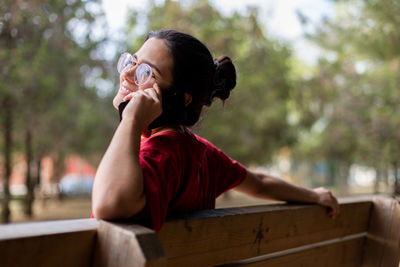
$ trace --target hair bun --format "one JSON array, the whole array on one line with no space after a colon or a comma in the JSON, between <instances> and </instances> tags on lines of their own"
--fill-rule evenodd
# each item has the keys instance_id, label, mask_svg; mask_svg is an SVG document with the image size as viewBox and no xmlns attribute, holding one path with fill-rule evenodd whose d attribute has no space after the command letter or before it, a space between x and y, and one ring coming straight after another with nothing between
<instances>
[{"instance_id":1,"label":"hair bun","mask_svg":"<svg viewBox=\"0 0 400 267\"><path fill-rule=\"evenodd\" d=\"M227 56L221 56L214 60L215 69L214 84L214 88L211 94L211 101L215 97L219 98L222 100L226 100L230 96L230 92L236 85L236 70L231 59Z\"/></svg>"}]
</instances>

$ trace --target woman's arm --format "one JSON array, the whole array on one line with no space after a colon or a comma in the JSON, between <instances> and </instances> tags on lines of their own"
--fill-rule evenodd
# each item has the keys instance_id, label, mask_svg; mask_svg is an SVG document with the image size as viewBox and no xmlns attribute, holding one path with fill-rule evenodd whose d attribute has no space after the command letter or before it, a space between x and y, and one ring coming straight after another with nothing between
<instances>
[{"instance_id":1,"label":"woman's arm","mask_svg":"<svg viewBox=\"0 0 400 267\"><path fill-rule=\"evenodd\" d=\"M92 196L92 203L94 216L99 219L106 219L125 218L130 217L142 210L145 204L145 198L143 192L143 177L142 170L140 166L139 157L141 130L136 128L134 122L126 120L122 120L116 131L110 144L98 167L94 182Z\"/></svg>"},{"instance_id":2,"label":"woman's arm","mask_svg":"<svg viewBox=\"0 0 400 267\"><path fill-rule=\"evenodd\" d=\"M150 123L152 121L161 114L162 110L161 105L161 92L156 84L153 88L137 91L127 96L124 100L128 100L134 98L125 108L123 114L123 118L117 129L109 146L98 167L94 182L92 194L92 207L94 215L97 219L110 219L127 218L136 214L144 208L146 201L144 193L143 179L143 175L139 159L140 143L141 135Z\"/></svg>"},{"instance_id":3,"label":"woman's arm","mask_svg":"<svg viewBox=\"0 0 400 267\"><path fill-rule=\"evenodd\" d=\"M234 189L238 191L258 198L278 200L293 202L316 203L325 206L329 208L329 215L334 218L339 212L339 206L336 199L329 190L322 188L310 189L296 185L275 177L270 176L264 173L247 170L247 174L245 180Z\"/></svg>"}]
</instances>

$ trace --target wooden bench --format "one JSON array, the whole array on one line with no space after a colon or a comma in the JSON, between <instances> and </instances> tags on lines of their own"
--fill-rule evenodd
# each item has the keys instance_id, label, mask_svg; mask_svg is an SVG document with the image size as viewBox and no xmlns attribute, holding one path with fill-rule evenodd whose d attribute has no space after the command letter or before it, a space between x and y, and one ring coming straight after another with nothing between
<instances>
[{"instance_id":1,"label":"wooden bench","mask_svg":"<svg viewBox=\"0 0 400 267\"><path fill-rule=\"evenodd\" d=\"M328 218L325 208L315 205L270 205L239 208L210 210L170 217L159 234L150 229L134 224L99 221L88 219L19 224L0 226L0 266L69 266L73 267L102 266L258 266L379 266L384 267L399 266L400 244L400 207L398 202L389 198L378 197L361 199L340 199L341 214L335 219Z\"/></svg>"}]
</instances>

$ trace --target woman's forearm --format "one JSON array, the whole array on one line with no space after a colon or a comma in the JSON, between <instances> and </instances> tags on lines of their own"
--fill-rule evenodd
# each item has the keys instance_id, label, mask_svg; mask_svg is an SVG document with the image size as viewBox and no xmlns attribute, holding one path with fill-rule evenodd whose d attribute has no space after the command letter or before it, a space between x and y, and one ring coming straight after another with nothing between
<instances>
[{"instance_id":1,"label":"woman's forearm","mask_svg":"<svg viewBox=\"0 0 400 267\"><path fill-rule=\"evenodd\" d=\"M142 209L145 204L145 199L143 191L143 175L139 160L140 142L142 128L135 126L134 121L122 120L116 131L110 144L97 170L94 183L92 195L92 206L95 217L99 219L114 219L127 217L131 217Z\"/></svg>"},{"instance_id":2,"label":"woman's forearm","mask_svg":"<svg viewBox=\"0 0 400 267\"><path fill-rule=\"evenodd\" d=\"M275 177L273 177L263 173L255 172L251 170L247 170L247 174L245 180L235 188L237 191L256 197L264 199L270 199L293 202L316 203L328 207L330 217L334 217L339 214L340 210L337 200L330 191L322 187L313 189L310 189L296 185Z\"/></svg>"},{"instance_id":3,"label":"woman's forearm","mask_svg":"<svg viewBox=\"0 0 400 267\"><path fill-rule=\"evenodd\" d=\"M296 185L275 177L267 175L267 174L250 170L247 171L246 179L239 185L235 189L241 192L258 198L297 202L307 202L314 203L318 201L318 194L313 190L302 187Z\"/></svg>"},{"instance_id":4,"label":"woman's forearm","mask_svg":"<svg viewBox=\"0 0 400 267\"><path fill-rule=\"evenodd\" d=\"M299 186L292 183L287 182L281 179L264 174L258 174L263 184L260 192L262 196L267 196L272 199L293 202L299 202L318 203L318 194L314 190Z\"/></svg>"}]
</instances>

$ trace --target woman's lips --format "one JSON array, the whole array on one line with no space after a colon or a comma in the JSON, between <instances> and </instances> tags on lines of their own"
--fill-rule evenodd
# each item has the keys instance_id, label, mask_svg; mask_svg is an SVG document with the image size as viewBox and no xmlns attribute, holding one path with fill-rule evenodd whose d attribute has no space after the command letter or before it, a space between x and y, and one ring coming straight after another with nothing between
<instances>
[{"instance_id":1,"label":"woman's lips","mask_svg":"<svg viewBox=\"0 0 400 267\"><path fill-rule=\"evenodd\" d=\"M128 95L128 94L132 92L128 90L123 87L120 87L118 93L124 96Z\"/></svg>"},{"instance_id":2,"label":"woman's lips","mask_svg":"<svg viewBox=\"0 0 400 267\"><path fill-rule=\"evenodd\" d=\"M133 86L131 85L126 81L124 81L121 85L121 87L119 89L119 93L125 96L131 93L132 92L134 92L134 88L130 88Z\"/></svg>"}]
</instances>

